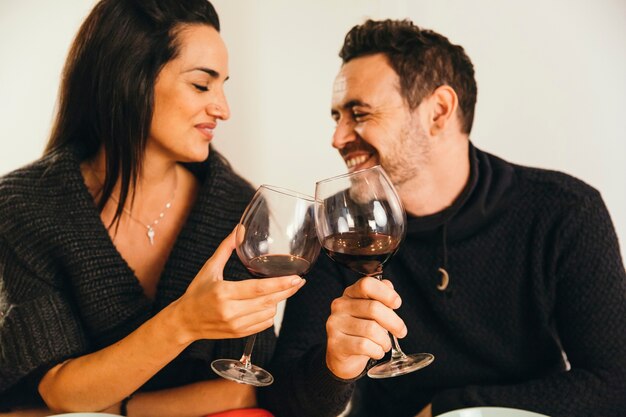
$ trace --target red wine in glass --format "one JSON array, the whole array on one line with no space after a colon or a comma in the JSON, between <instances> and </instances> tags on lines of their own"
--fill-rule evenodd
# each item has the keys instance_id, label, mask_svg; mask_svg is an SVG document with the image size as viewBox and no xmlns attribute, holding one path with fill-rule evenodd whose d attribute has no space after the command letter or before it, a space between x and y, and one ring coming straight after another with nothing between
<instances>
[{"instance_id":1,"label":"red wine in glass","mask_svg":"<svg viewBox=\"0 0 626 417\"><path fill-rule=\"evenodd\" d=\"M320 245L316 234L313 214L314 198L293 191L268 185L262 185L258 189L243 214L236 232L236 250L239 258L252 275L259 277L275 277L289 275L303 275L309 270L320 252ZM250 335L247 340L242 357L238 360L232 359L219 359L212 362L211 367L218 375L233 381L258 386L265 386L273 383L273 376L267 371L251 363L251 357L256 335Z\"/></svg>"},{"instance_id":2,"label":"red wine in glass","mask_svg":"<svg viewBox=\"0 0 626 417\"><path fill-rule=\"evenodd\" d=\"M295 275L302 275L310 269L311 263L302 257L286 254L271 254L258 256L250 260L246 266L250 273L256 276L263 277Z\"/></svg>"},{"instance_id":3,"label":"red wine in glass","mask_svg":"<svg viewBox=\"0 0 626 417\"><path fill-rule=\"evenodd\" d=\"M364 275L373 275L382 270L382 266L396 251L401 240L393 236L374 232L346 232L331 235L325 238L322 244L327 254L335 261L345 265L351 269Z\"/></svg>"},{"instance_id":4,"label":"red wine in glass","mask_svg":"<svg viewBox=\"0 0 626 417\"><path fill-rule=\"evenodd\" d=\"M400 199L389 178L380 166L369 168L342 175L321 181L316 184L316 198L315 213L317 234L324 250L333 260L365 276L371 276L381 280L383 273L383 266L397 250L405 234L406 216ZM430 353L406 354L401 350L396 337L390 334L392 345L391 359L375 366L368 370L368 376L375 378L387 378L406 374L428 366L435 358Z\"/></svg>"}]
</instances>

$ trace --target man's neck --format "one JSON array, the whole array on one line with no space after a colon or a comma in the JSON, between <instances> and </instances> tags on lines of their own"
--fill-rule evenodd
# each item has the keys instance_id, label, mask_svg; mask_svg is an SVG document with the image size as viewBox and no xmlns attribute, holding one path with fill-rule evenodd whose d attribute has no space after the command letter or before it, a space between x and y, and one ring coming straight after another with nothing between
<instances>
[{"instance_id":1,"label":"man's neck","mask_svg":"<svg viewBox=\"0 0 626 417\"><path fill-rule=\"evenodd\" d=\"M419 176L396 187L408 214L416 216L423 216L435 214L451 206L464 189L470 176L469 141L467 137L456 137L438 141L431 147L428 160L424 167L420 167Z\"/></svg>"}]
</instances>

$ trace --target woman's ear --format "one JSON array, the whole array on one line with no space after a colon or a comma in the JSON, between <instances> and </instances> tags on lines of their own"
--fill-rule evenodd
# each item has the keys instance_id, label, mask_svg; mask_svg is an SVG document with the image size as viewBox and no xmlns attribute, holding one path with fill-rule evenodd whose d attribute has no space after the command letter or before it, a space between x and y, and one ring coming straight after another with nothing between
<instances>
[{"instance_id":1,"label":"woman's ear","mask_svg":"<svg viewBox=\"0 0 626 417\"><path fill-rule=\"evenodd\" d=\"M428 99L429 103L429 115L430 135L435 136L444 130L448 124L453 120L457 119L452 117L456 116L458 105L458 98L453 88L447 85L442 85L435 90Z\"/></svg>"}]
</instances>

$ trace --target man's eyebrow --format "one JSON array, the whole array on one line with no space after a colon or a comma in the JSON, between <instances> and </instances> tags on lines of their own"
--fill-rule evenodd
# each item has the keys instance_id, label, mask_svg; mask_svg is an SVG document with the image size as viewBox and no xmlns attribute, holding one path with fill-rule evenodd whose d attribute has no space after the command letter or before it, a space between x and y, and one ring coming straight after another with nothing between
<instances>
[{"instance_id":1,"label":"man's eyebrow","mask_svg":"<svg viewBox=\"0 0 626 417\"><path fill-rule=\"evenodd\" d=\"M363 102L363 101L357 99L351 100L340 106L341 109L347 110L351 110L352 108L357 106L362 107L370 108L372 107L368 104ZM339 113L339 109L338 111L337 108L332 108L331 111L331 116L333 116Z\"/></svg>"},{"instance_id":2,"label":"man's eyebrow","mask_svg":"<svg viewBox=\"0 0 626 417\"><path fill-rule=\"evenodd\" d=\"M348 110L349 110L356 106L369 108L372 107L368 104L360 100L356 99L355 100L351 100L346 103L341 107Z\"/></svg>"},{"instance_id":3,"label":"man's eyebrow","mask_svg":"<svg viewBox=\"0 0 626 417\"><path fill-rule=\"evenodd\" d=\"M185 71L186 73L194 71L201 71L207 74L213 78L215 79L219 79L221 74L217 71L213 69L206 67L196 67ZM225 80L226 80L230 79L227 76Z\"/></svg>"}]
</instances>

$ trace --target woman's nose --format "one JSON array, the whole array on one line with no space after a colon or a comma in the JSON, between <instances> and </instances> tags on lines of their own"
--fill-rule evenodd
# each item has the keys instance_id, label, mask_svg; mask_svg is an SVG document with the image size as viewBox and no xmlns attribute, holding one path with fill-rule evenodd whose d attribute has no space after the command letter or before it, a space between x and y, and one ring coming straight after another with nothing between
<instances>
[{"instance_id":1,"label":"woman's nose","mask_svg":"<svg viewBox=\"0 0 626 417\"><path fill-rule=\"evenodd\" d=\"M230 111L228 103L225 96L222 94L214 101L207 105L206 109L206 113L218 119L223 120L228 120L230 117Z\"/></svg>"}]
</instances>

